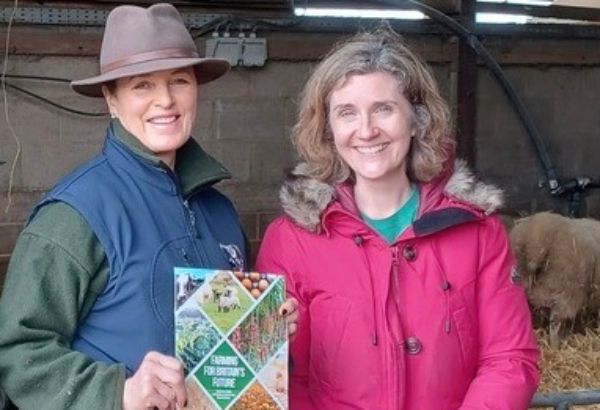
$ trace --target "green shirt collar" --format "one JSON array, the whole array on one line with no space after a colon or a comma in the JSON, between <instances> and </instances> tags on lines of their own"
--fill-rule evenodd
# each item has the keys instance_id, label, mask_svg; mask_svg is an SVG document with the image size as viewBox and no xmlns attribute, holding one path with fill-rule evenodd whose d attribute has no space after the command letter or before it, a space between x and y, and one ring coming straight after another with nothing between
<instances>
[{"instance_id":1,"label":"green shirt collar","mask_svg":"<svg viewBox=\"0 0 600 410\"><path fill-rule=\"evenodd\" d=\"M364 214L361 214L362 219L376 231L387 240L388 243L393 243L398 236L408 228L415 218L418 210L420 196L417 188L413 186L411 194L406 203L392 215L386 218L380 219L374 219L370 218Z\"/></svg>"},{"instance_id":2,"label":"green shirt collar","mask_svg":"<svg viewBox=\"0 0 600 410\"><path fill-rule=\"evenodd\" d=\"M224 166L211 156L205 152L195 140L190 137L186 143L176 152L176 158L175 173L179 181L183 194L185 195L190 193L200 186L211 185L225 179L230 179L231 175ZM167 167L157 156L134 136L124 128L118 119L112 119L111 124L116 138L120 141L137 156L153 164L154 166Z\"/></svg>"}]
</instances>

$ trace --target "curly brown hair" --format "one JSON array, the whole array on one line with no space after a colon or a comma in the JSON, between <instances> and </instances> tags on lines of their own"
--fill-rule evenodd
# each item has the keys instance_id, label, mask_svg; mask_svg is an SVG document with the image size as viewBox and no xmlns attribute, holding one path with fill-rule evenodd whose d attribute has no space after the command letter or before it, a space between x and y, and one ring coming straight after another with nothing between
<instances>
[{"instance_id":1,"label":"curly brown hair","mask_svg":"<svg viewBox=\"0 0 600 410\"><path fill-rule=\"evenodd\" d=\"M354 75L362 75L377 72L386 72L396 78L405 98L411 103L417 132L412 141L408 157L408 175L411 181L418 182L430 181L440 174L448 160L453 156L455 144L451 131L452 126L448 104L440 95L437 84L428 67L410 50L401 37L388 26L382 26L374 30L359 33L347 40L338 43L313 71L302 92L299 104L298 119L293 129L292 138L299 155L308 165L310 176L319 180L331 183L342 182L354 177L352 170L345 164L336 151L328 119L329 103L332 92L337 85Z\"/></svg>"}]
</instances>

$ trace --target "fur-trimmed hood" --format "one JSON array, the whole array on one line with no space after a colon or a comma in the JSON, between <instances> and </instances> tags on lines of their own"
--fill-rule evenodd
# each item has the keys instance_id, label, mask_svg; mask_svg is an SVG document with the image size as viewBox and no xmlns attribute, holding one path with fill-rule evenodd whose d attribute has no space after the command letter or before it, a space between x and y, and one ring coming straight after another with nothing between
<instances>
[{"instance_id":1,"label":"fur-trimmed hood","mask_svg":"<svg viewBox=\"0 0 600 410\"><path fill-rule=\"evenodd\" d=\"M289 174L280 191L280 199L284 212L297 224L310 231L318 231L321 223L321 215L331 202L338 199L339 191L336 187L316 180L307 175L307 164L301 163ZM463 160L456 160L452 174L444 176L430 183L424 184L421 195L444 195L465 204L478 209L485 214L489 214L498 210L504 203L504 192L496 186L479 181Z\"/></svg>"}]
</instances>

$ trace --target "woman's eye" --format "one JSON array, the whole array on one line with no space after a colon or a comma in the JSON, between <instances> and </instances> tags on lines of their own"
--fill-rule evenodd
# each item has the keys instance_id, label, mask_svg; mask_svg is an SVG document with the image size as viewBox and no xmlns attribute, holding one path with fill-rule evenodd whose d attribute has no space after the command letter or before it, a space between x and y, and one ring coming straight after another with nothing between
<instances>
[{"instance_id":1,"label":"woman's eye","mask_svg":"<svg viewBox=\"0 0 600 410\"><path fill-rule=\"evenodd\" d=\"M388 113L392 110L390 106L386 105L381 105L383 106L379 106L376 110L376 112L381 113Z\"/></svg>"},{"instance_id":2,"label":"woman's eye","mask_svg":"<svg viewBox=\"0 0 600 410\"><path fill-rule=\"evenodd\" d=\"M141 82L134 84L133 87L134 90L146 90L151 88L151 83L147 82Z\"/></svg>"},{"instance_id":3,"label":"woman's eye","mask_svg":"<svg viewBox=\"0 0 600 410\"><path fill-rule=\"evenodd\" d=\"M175 85L186 85L190 83L191 81L187 78L177 78L172 81L172 83Z\"/></svg>"},{"instance_id":4,"label":"woman's eye","mask_svg":"<svg viewBox=\"0 0 600 410\"><path fill-rule=\"evenodd\" d=\"M348 119L352 118L355 114L355 112L351 110L343 110L339 112L338 115L341 118Z\"/></svg>"}]
</instances>

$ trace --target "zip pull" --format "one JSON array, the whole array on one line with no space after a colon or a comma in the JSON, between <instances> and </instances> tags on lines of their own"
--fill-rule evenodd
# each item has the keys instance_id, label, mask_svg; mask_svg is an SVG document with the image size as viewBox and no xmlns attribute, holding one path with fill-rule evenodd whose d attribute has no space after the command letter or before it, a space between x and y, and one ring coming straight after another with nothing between
<instances>
[{"instance_id":1,"label":"zip pull","mask_svg":"<svg viewBox=\"0 0 600 410\"><path fill-rule=\"evenodd\" d=\"M392 249L392 267L393 273L395 276L398 275L399 267L398 251L398 247L396 246L395 245Z\"/></svg>"},{"instance_id":2,"label":"zip pull","mask_svg":"<svg viewBox=\"0 0 600 410\"><path fill-rule=\"evenodd\" d=\"M195 216L189 205L189 203L187 199L185 200L183 200L183 205L188 213L190 219L190 223L195 229Z\"/></svg>"},{"instance_id":3,"label":"zip pull","mask_svg":"<svg viewBox=\"0 0 600 410\"><path fill-rule=\"evenodd\" d=\"M184 248L180 248L180 249L183 259L188 266L191 266L190 260L189 256Z\"/></svg>"},{"instance_id":4,"label":"zip pull","mask_svg":"<svg viewBox=\"0 0 600 410\"><path fill-rule=\"evenodd\" d=\"M446 280L444 280L441 285L441 288L444 292L446 300L446 317L444 327L444 329L446 333L450 333L451 327L451 322L450 318L451 316L450 303L450 299L449 301L450 296L449 293L452 287L450 283Z\"/></svg>"}]
</instances>

